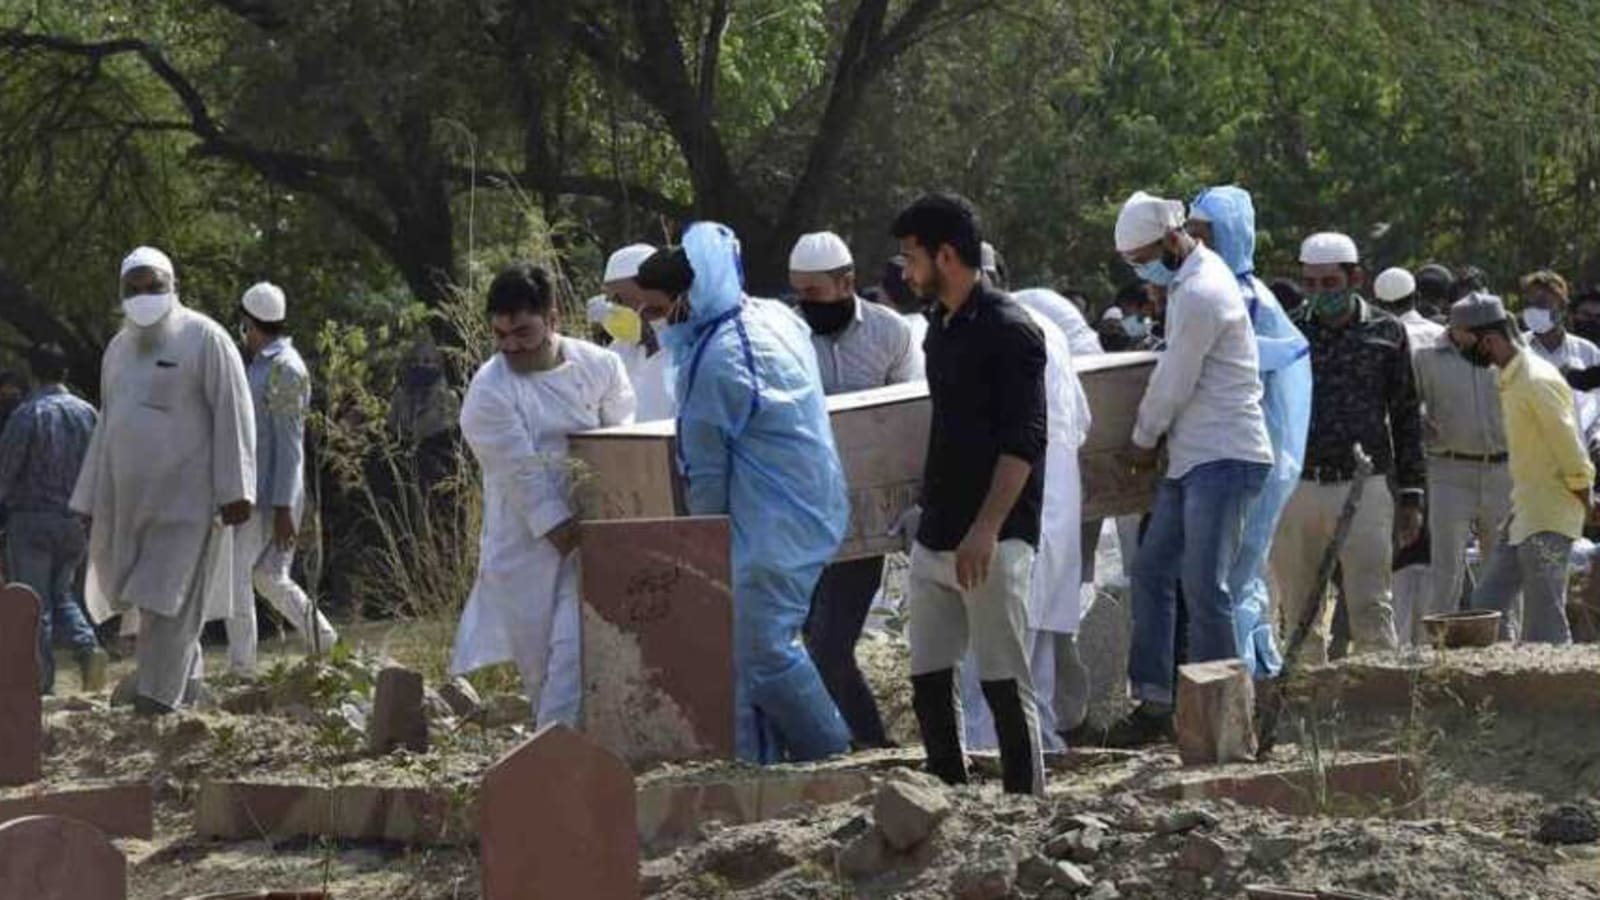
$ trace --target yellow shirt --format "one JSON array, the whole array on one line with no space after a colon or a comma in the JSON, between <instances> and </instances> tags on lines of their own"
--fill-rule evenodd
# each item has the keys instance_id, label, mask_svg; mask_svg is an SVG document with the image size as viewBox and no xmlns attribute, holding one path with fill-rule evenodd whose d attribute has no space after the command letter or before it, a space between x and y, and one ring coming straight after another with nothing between
<instances>
[{"instance_id":1,"label":"yellow shirt","mask_svg":"<svg viewBox=\"0 0 1600 900\"><path fill-rule=\"evenodd\" d=\"M1585 508L1571 492L1591 490L1596 471L1586 452L1579 433L1571 390L1557 368L1523 349L1499 374L1499 385L1506 432L1512 487L1513 515L1509 531L1509 544L1518 545L1531 535L1550 531L1576 539L1582 535Z\"/></svg>"}]
</instances>

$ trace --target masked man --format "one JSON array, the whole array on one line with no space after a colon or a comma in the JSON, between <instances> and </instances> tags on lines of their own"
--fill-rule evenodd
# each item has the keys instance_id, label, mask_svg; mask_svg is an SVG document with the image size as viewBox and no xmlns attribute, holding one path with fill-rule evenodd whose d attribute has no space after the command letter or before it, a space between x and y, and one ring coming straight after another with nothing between
<instances>
[{"instance_id":1,"label":"masked man","mask_svg":"<svg viewBox=\"0 0 1600 900\"><path fill-rule=\"evenodd\" d=\"M484 501L478 576L458 627L451 670L458 675L507 661L517 665L537 726L559 722L576 727L581 705L577 558L578 525L571 507L568 438L571 433L632 422L635 400L621 361L614 353L583 340L562 335L555 295L547 271L529 263L517 263L499 273L490 286L486 306L498 351L475 373L462 404L461 431L482 469Z\"/></svg>"},{"instance_id":2,"label":"masked man","mask_svg":"<svg viewBox=\"0 0 1600 900\"><path fill-rule=\"evenodd\" d=\"M1570 389L1557 369L1524 346L1499 297L1474 292L1451 307L1451 334L1467 360L1478 367L1493 366L1499 371L1499 389L1508 442L1512 483L1512 514L1486 566L1472 601L1475 608L1500 610L1502 639L1564 644L1572 640L1566 609L1569 550L1581 532L1591 505L1595 471L1579 434Z\"/></svg>"},{"instance_id":3,"label":"masked man","mask_svg":"<svg viewBox=\"0 0 1600 900\"><path fill-rule=\"evenodd\" d=\"M802 235L790 255L790 282L799 297L798 310L809 326L825 395L843 394L923 379L922 347L913 343L908 321L886 307L864 301L855 292L854 260L844 240L829 231ZM858 747L884 747L890 744L871 691L855 660L855 649L883 576L883 557L876 556L829 564L819 580L806 627L806 644Z\"/></svg>"},{"instance_id":4,"label":"masked man","mask_svg":"<svg viewBox=\"0 0 1600 900\"><path fill-rule=\"evenodd\" d=\"M1335 531L1357 470L1355 451L1358 444L1375 465L1339 556L1354 652L1395 649L1397 641L1390 583L1393 554L1419 539L1423 521L1425 475L1420 408L1407 333L1403 324L1365 300L1359 292L1367 280L1354 241L1344 234L1327 232L1310 235L1301 245L1302 285L1307 295L1301 327L1311 344L1313 399L1305 468L1287 507L1271 555L1273 574L1284 593L1283 627L1287 635L1307 615L1321 560ZM1326 661L1330 605L1325 605L1302 652L1308 665Z\"/></svg>"},{"instance_id":5,"label":"masked man","mask_svg":"<svg viewBox=\"0 0 1600 900\"><path fill-rule=\"evenodd\" d=\"M844 475L833 440L814 349L805 322L781 303L745 297L738 240L726 226L702 221L688 228L681 248L661 251L643 264L638 275L640 311L647 321L667 319L659 336L676 369L678 460L691 515L726 515L731 519L735 639L737 734L739 756L751 761L813 760L846 751L850 735L800 637L822 569L837 551L847 530L849 512Z\"/></svg>"},{"instance_id":6,"label":"masked man","mask_svg":"<svg viewBox=\"0 0 1600 900\"><path fill-rule=\"evenodd\" d=\"M106 349L102 369L102 412L70 505L75 512L92 517L86 599L96 621L108 618L115 612L139 612L135 711L145 715L167 713L193 697L200 674L200 634L204 620L226 617L231 608L232 529L249 521L256 491L254 414L248 379L238 350L222 326L179 303L174 266L160 250L142 247L130 254L120 267L125 325Z\"/></svg>"},{"instance_id":7,"label":"masked man","mask_svg":"<svg viewBox=\"0 0 1600 900\"><path fill-rule=\"evenodd\" d=\"M641 263L655 253L656 248L648 244L633 244L615 251L607 261L603 277L603 287L609 296L599 324L612 339L611 349L622 358L637 399L636 421L643 422L672 418L676 412L672 391L671 354L663 352L655 327L643 320L636 310L638 298L637 276Z\"/></svg>"},{"instance_id":8,"label":"masked man","mask_svg":"<svg viewBox=\"0 0 1600 900\"><path fill-rule=\"evenodd\" d=\"M1231 185L1206 189L1192 202L1188 229L1221 256L1237 278L1255 336L1263 388L1262 411L1274 457L1273 468L1259 496L1246 512L1244 532L1229 578L1240 657L1257 677L1275 676L1281 664L1274 638L1274 609L1269 589L1267 563L1280 516L1300 480L1312 402L1312 377L1308 343L1264 283L1254 276L1255 221L1253 203L1249 193Z\"/></svg>"}]
</instances>

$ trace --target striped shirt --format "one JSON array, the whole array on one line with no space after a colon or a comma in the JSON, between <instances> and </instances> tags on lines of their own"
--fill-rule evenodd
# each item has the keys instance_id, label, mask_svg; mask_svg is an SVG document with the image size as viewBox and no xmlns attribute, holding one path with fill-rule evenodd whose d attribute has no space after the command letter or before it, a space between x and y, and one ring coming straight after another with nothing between
<instances>
[{"instance_id":1,"label":"striped shirt","mask_svg":"<svg viewBox=\"0 0 1600 900\"><path fill-rule=\"evenodd\" d=\"M843 330L833 335L811 335L817 357L824 393L830 395L858 391L924 379L924 359L921 345L913 341L911 326L902 316L886 307L854 298L856 316Z\"/></svg>"}]
</instances>

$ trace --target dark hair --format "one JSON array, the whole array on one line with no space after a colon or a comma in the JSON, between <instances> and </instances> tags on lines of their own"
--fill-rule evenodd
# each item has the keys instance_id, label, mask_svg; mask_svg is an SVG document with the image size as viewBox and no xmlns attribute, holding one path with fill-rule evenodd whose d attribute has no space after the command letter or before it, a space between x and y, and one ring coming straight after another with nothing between
<instances>
[{"instance_id":1,"label":"dark hair","mask_svg":"<svg viewBox=\"0 0 1600 900\"><path fill-rule=\"evenodd\" d=\"M1417 293L1422 299L1441 301L1448 300L1455 278L1449 269L1438 263L1430 263L1420 268L1416 273Z\"/></svg>"},{"instance_id":2,"label":"dark hair","mask_svg":"<svg viewBox=\"0 0 1600 900\"><path fill-rule=\"evenodd\" d=\"M1452 302L1463 298L1469 294L1478 291L1486 291L1488 287L1488 277L1483 270L1475 266L1468 265L1461 268L1451 288L1451 298Z\"/></svg>"},{"instance_id":3,"label":"dark hair","mask_svg":"<svg viewBox=\"0 0 1600 900\"><path fill-rule=\"evenodd\" d=\"M660 291L672 297L680 296L691 288L694 278L694 273L685 250L681 246L661 248L642 262L635 280L638 286L646 290Z\"/></svg>"},{"instance_id":4,"label":"dark hair","mask_svg":"<svg viewBox=\"0 0 1600 900\"><path fill-rule=\"evenodd\" d=\"M1297 309L1304 303L1304 295L1299 285L1294 280L1286 278L1278 278L1270 283L1269 288L1275 297L1286 312Z\"/></svg>"},{"instance_id":5,"label":"dark hair","mask_svg":"<svg viewBox=\"0 0 1600 900\"><path fill-rule=\"evenodd\" d=\"M1114 296L1113 304L1120 308L1126 308L1130 306L1145 306L1148 302L1148 297L1145 292L1144 281L1136 280L1125 284L1119 288Z\"/></svg>"},{"instance_id":6,"label":"dark hair","mask_svg":"<svg viewBox=\"0 0 1600 900\"><path fill-rule=\"evenodd\" d=\"M554 308L554 294L548 273L541 267L530 262L523 261L514 263L501 271L494 279L489 288L487 296L487 311L490 316L503 315L508 316L523 312L541 316L548 315Z\"/></svg>"},{"instance_id":7,"label":"dark hair","mask_svg":"<svg viewBox=\"0 0 1600 900\"><path fill-rule=\"evenodd\" d=\"M896 217L891 228L891 235L897 239L912 238L931 255L937 252L941 245L949 244L961 262L969 268L978 269L981 265L982 231L977 212L969 201L955 193L931 193L920 198L901 211Z\"/></svg>"},{"instance_id":8,"label":"dark hair","mask_svg":"<svg viewBox=\"0 0 1600 900\"><path fill-rule=\"evenodd\" d=\"M1584 304L1591 303L1600 303L1600 287L1592 287L1589 289L1576 294L1572 299L1570 304L1574 307Z\"/></svg>"},{"instance_id":9,"label":"dark hair","mask_svg":"<svg viewBox=\"0 0 1600 900\"><path fill-rule=\"evenodd\" d=\"M903 265L896 259L892 259L886 263L881 280L881 287L890 304L901 313L915 312L927 305L919 298L905 281L903 275Z\"/></svg>"},{"instance_id":10,"label":"dark hair","mask_svg":"<svg viewBox=\"0 0 1600 900\"><path fill-rule=\"evenodd\" d=\"M53 343L38 344L30 350L28 357L29 365L35 378L42 383L52 383L64 381L70 368L69 358L59 344Z\"/></svg>"}]
</instances>

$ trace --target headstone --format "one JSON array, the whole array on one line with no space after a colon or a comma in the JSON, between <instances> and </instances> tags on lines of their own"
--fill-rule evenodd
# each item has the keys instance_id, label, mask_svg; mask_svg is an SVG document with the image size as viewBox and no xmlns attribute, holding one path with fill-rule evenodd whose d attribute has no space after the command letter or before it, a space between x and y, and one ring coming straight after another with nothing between
<instances>
[{"instance_id":1,"label":"headstone","mask_svg":"<svg viewBox=\"0 0 1600 900\"><path fill-rule=\"evenodd\" d=\"M634 779L628 767L614 754L587 737L558 723L540 729L534 736L497 762L486 774L479 801L479 845L483 900L638 900L641 896Z\"/></svg>"},{"instance_id":2,"label":"headstone","mask_svg":"<svg viewBox=\"0 0 1600 900\"><path fill-rule=\"evenodd\" d=\"M135 783L80 787L43 793L0 792L0 822L35 816L64 817L86 823L110 836L148 839L153 835L154 804L152 785L147 780Z\"/></svg>"},{"instance_id":3,"label":"headstone","mask_svg":"<svg viewBox=\"0 0 1600 900\"><path fill-rule=\"evenodd\" d=\"M38 596L26 585L12 584L0 591L0 785L20 785L41 779L42 714L38 652L38 631L41 606Z\"/></svg>"},{"instance_id":4,"label":"headstone","mask_svg":"<svg viewBox=\"0 0 1600 900\"><path fill-rule=\"evenodd\" d=\"M582 591L583 731L632 765L698 758L731 758L734 753L734 665L729 525L725 517L588 522L581 529Z\"/></svg>"},{"instance_id":5,"label":"headstone","mask_svg":"<svg viewBox=\"0 0 1600 900\"><path fill-rule=\"evenodd\" d=\"M1225 660L1180 666L1176 721L1180 756L1185 764L1192 765L1247 761L1255 758L1257 747L1254 725L1254 686L1248 669L1241 660Z\"/></svg>"},{"instance_id":6,"label":"headstone","mask_svg":"<svg viewBox=\"0 0 1600 900\"><path fill-rule=\"evenodd\" d=\"M127 900L126 860L102 833L90 825L64 817L38 816L15 819L0 825L0 898L36 900Z\"/></svg>"},{"instance_id":7,"label":"headstone","mask_svg":"<svg viewBox=\"0 0 1600 900\"><path fill-rule=\"evenodd\" d=\"M402 667L392 666L380 671L375 690L373 707L367 732L369 753L385 754L398 747L424 754L428 749L428 728L424 705L424 681L421 674Z\"/></svg>"}]
</instances>

